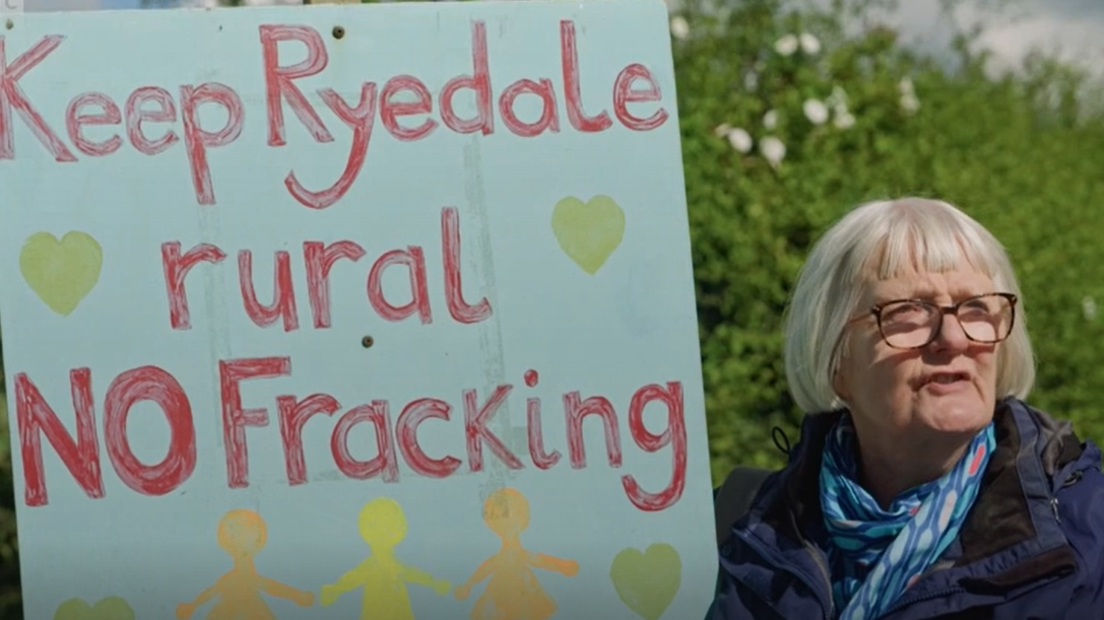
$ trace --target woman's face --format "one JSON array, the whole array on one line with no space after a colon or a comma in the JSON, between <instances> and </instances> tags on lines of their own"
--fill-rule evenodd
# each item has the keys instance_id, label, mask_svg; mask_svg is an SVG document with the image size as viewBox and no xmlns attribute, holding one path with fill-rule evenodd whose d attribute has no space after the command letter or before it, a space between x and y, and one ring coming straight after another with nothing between
<instances>
[{"instance_id":1,"label":"woman's face","mask_svg":"<svg viewBox=\"0 0 1104 620\"><path fill-rule=\"evenodd\" d=\"M859 435L922 441L933 434L974 435L991 420L995 404L996 372L995 352L998 345L977 343L967 338L958 320L952 315L945 315L941 330L934 341L920 349L904 350L890 347L880 335L876 319L872 315L850 325L840 367L834 382L835 391L849 404ZM897 299L920 298L945 306L975 295L993 292L992 280L964 262L959 270L944 273L910 272L889 280L872 281L859 308Z\"/></svg>"}]
</instances>

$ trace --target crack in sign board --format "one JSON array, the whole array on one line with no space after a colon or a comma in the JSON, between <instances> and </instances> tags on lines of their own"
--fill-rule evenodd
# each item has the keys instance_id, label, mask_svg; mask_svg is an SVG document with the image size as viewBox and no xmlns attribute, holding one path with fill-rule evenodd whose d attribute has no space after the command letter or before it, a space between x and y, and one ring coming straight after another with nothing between
<instances>
[{"instance_id":1,"label":"crack in sign board","mask_svg":"<svg viewBox=\"0 0 1104 620\"><path fill-rule=\"evenodd\" d=\"M464 147L465 190L469 216L475 218L477 234L472 248L475 260L469 263L475 265L476 281L482 285L482 293L493 308L498 307L493 250L490 237L490 225L484 186L483 165L479 140L473 136L471 142ZM500 385L506 383L505 369L500 320L496 314L480 324L480 338L481 366L485 393L490 394ZM501 459L492 457L487 464L487 476L480 486L480 499L484 501L494 492L505 487L516 475ZM512 416L509 401L503 402L494 419L488 425L494 429L499 437L512 437L511 428Z\"/></svg>"}]
</instances>

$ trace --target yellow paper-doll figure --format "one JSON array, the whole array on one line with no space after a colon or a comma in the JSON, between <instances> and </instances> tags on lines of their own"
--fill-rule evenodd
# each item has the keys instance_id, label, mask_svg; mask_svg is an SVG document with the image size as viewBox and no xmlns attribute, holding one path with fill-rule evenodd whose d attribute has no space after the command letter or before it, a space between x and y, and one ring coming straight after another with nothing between
<instances>
[{"instance_id":1,"label":"yellow paper-doll figure","mask_svg":"<svg viewBox=\"0 0 1104 620\"><path fill-rule=\"evenodd\" d=\"M503 541L500 550L482 563L467 582L457 588L454 594L458 600L466 600L473 586L490 577L484 592L475 603L470 615L473 620L545 620L553 616L557 609L555 601L541 586L532 568L538 568L559 573L569 577L578 573L578 562L532 552L522 547L519 537L529 524L529 506L525 497L517 490L505 488L494 493L485 501L483 515L484 523Z\"/></svg>"},{"instance_id":2,"label":"yellow paper-doll figure","mask_svg":"<svg viewBox=\"0 0 1104 620\"><path fill-rule=\"evenodd\" d=\"M267 526L259 514L251 510L242 509L229 512L220 521L217 534L218 545L234 560L233 568L222 576L211 586L199 594L193 602L179 604L175 615L181 620L188 620L198 608L215 597L219 599L206 616L206 620L277 620L261 596L262 592L274 597L289 599L304 607L312 605L314 598L313 592L300 590L258 574L253 558L265 546L267 538Z\"/></svg>"},{"instance_id":3,"label":"yellow paper-doll figure","mask_svg":"<svg viewBox=\"0 0 1104 620\"><path fill-rule=\"evenodd\" d=\"M399 503L387 498L378 498L369 502L362 508L358 520L358 530L371 551L371 556L343 575L335 584L322 586L320 599L323 606L330 606L341 594L363 587L361 620L415 620L405 584L410 583L432 588L439 595L447 594L451 587L449 581L437 579L424 571L401 563L394 555L394 547L406 537L407 523Z\"/></svg>"}]
</instances>

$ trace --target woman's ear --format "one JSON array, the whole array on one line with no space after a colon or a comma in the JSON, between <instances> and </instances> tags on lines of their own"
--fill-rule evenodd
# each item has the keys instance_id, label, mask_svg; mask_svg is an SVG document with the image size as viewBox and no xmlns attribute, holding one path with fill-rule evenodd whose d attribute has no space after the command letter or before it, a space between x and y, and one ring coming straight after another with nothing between
<instances>
[{"instance_id":1,"label":"woman's ear","mask_svg":"<svg viewBox=\"0 0 1104 620\"><path fill-rule=\"evenodd\" d=\"M842 377L841 373L837 370L833 377L832 383L833 389L836 394L843 402L850 402L850 393L847 388L846 383Z\"/></svg>"},{"instance_id":2,"label":"woman's ear","mask_svg":"<svg viewBox=\"0 0 1104 620\"><path fill-rule=\"evenodd\" d=\"M843 345L833 366L832 377L832 388L838 398L846 402L850 402L851 398L851 393L848 387L848 381L844 370L847 358L846 345Z\"/></svg>"}]
</instances>

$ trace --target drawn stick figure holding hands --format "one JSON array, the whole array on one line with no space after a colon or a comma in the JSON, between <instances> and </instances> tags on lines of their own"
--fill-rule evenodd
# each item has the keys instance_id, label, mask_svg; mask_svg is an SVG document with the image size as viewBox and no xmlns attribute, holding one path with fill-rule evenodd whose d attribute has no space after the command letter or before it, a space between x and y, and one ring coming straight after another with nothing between
<instances>
[{"instance_id":1,"label":"drawn stick figure holding hands","mask_svg":"<svg viewBox=\"0 0 1104 620\"><path fill-rule=\"evenodd\" d=\"M358 526L361 536L371 549L371 556L343 575L335 584L322 586L320 599L323 606L329 606L342 594L358 588L363 588L361 620L415 620L405 584L410 583L432 588L439 595L447 594L451 587L449 581L437 579L425 571L403 564L395 557L394 547L406 537L407 524L400 504L388 498L377 498L367 503L360 512Z\"/></svg>"},{"instance_id":2,"label":"drawn stick figure holding hands","mask_svg":"<svg viewBox=\"0 0 1104 620\"><path fill-rule=\"evenodd\" d=\"M205 620L277 620L261 596L262 592L274 597L289 599L304 607L312 605L314 598L313 592L300 590L258 574L254 562L254 556L265 546L267 538L267 527L260 515L254 511L242 509L228 512L219 523L217 536L219 546L234 560L233 568L222 576L211 586L199 594L193 602L179 604L175 615L181 620L187 620L194 614L196 608L217 597L218 601L207 615Z\"/></svg>"},{"instance_id":3,"label":"drawn stick figure holding hands","mask_svg":"<svg viewBox=\"0 0 1104 620\"><path fill-rule=\"evenodd\" d=\"M541 586L532 568L539 568L571 577L578 573L578 562L532 552L522 548L519 537L529 524L529 506L525 497L517 490L505 488L494 493L485 501L483 515L484 522L503 541L499 551L483 562L465 584L458 587L455 592L456 599L464 600L469 596L471 587L490 577L483 594L476 602L469 616L474 620L545 620L555 614L557 607L554 600Z\"/></svg>"}]
</instances>

